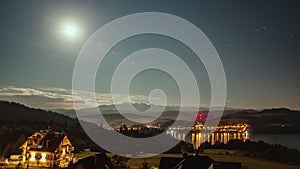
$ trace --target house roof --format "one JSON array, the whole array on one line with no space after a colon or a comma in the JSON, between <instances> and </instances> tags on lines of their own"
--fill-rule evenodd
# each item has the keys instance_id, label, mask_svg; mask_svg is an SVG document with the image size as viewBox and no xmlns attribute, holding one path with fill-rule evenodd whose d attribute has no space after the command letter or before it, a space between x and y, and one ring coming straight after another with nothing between
<instances>
[{"instance_id":1,"label":"house roof","mask_svg":"<svg viewBox=\"0 0 300 169\"><path fill-rule=\"evenodd\" d=\"M182 162L183 163L178 165L174 168L178 169L180 168L183 169L208 169L210 165L211 166L214 161L214 160L207 156L189 156Z\"/></svg>"},{"instance_id":2,"label":"house roof","mask_svg":"<svg viewBox=\"0 0 300 169\"><path fill-rule=\"evenodd\" d=\"M185 160L182 165L182 167L178 166L178 168L185 169L208 169L210 165L211 166L214 161L214 160L207 156L188 156Z\"/></svg>"},{"instance_id":3,"label":"house roof","mask_svg":"<svg viewBox=\"0 0 300 169\"><path fill-rule=\"evenodd\" d=\"M116 169L113 165L109 158L107 157L105 153L101 153L99 154L95 154L97 155L87 157L79 160L73 165L68 168L70 169Z\"/></svg>"},{"instance_id":4,"label":"house roof","mask_svg":"<svg viewBox=\"0 0 300 169\"><path fill-rule=\"evenodd\" d=\"M198 169L207 169L213 164L214 160L207 156L189 156L186 158L174 158L162 157L160 161L159 169Z\"/></svg>"},{"instance_id":5,"label":"house roof","mask_svg":"<svg viewBox=\"0 0 300 169\"><path fill-rule=\"evenodd\" d=\"M60 144L63 140L66 134L62 133L50 132L52 133L47 133L45 137L43 139L37 146L36 148L31 148L30 150L40 151L55 152L55 151L59 146Z\"/></svg>"},{"instance_id":6,"label":"house roof","mask_svg":"<svg viewBox=\"0 0 300 169\"><path fill-rule=\"evenodd\" d=\"M214 167L212 168L217 169L242 169L242 167L241 163L231 162L216 162L215 164L214 162Z\"/></svg>"},{"instance_id":7,"label":"house roof","mask_svg":"<svg viewBox=\"0 0 300 169\"><path fill-rule=\"evenodd\" d=\"M176 167L180 162L184 160L183 158L179 158L165 157L161 157L159 167L159 169L172 169Z\"/></svg>"}]
</instances>

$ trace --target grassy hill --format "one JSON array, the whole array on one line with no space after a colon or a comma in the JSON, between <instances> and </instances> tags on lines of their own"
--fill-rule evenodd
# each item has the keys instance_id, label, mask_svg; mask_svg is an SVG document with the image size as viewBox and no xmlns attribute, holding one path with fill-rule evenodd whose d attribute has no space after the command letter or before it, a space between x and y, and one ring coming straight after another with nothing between
<instances>
[{"instance_id":1,"label":"grassy hill","mask_svg":"<svg viewBox=\"0 0 300 169\"><path fill-rule=\"evenodd\" d=\"M293 166L291 165L274 162L272 162L264 160L251 158L243 156L231 155L227 155L221 154L218 152L213 151L215 150L206 150L203 155L207 155L213 159L217 161L228 162L241 162L242 164L243 169L299 169L299 166ZM144 159L131 159L128 161L128 165L129 165L131 169L139 169L139 168L144 161L146 161L150 166L154 166L158 167L159 166L159 162L161 157L182 157L182 154L161 154L163 155L159 155L152 157L151 157ZM223 150L224 152L228 150Z\"/></svg>"}]
</instances>

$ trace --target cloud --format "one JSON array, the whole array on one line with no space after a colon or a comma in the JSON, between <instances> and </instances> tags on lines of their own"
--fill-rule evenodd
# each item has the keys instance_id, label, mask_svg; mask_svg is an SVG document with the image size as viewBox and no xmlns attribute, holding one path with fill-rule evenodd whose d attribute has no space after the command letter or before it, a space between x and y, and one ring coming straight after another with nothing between
<instances>
[{"instance_id":1,"label":"cloud","mask_svg":"<svg viewBox=\"0 0 300 169\"><path fill-rule=\"evenodd\" d=\"M94 106L93 102L93 98L89 92L83 92L89 97L82 97L82 91L76 91L72 93L72 89L56 88L24 88L12 86L0 88L0 99L3 100L16 102L24 104L31 107L46 109L73 109L74 107L73 102L73 98L76 98L76 102L79 106L79 108L88 108ZM97 105L104 105L113 104L113 101L110 93L95 93ZM138 95L131 95L130 98L132 102L137 103L148 103L148 96ZM126 96L117 95L119 101L117 104L125 100Z\"/></svg>"}]
</instances>

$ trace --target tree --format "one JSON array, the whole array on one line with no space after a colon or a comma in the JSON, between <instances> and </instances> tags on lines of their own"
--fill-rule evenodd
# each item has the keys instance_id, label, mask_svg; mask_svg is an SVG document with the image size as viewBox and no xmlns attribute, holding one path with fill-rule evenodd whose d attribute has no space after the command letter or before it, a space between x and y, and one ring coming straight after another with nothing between
<instances>
[{"instance_id":1,"label":"tree","mask_svg":"<svg viewBox=\"0 0 300 169\"><path fill-rule=\"evenodd\" d=\"M143 164L138 168L141 169L149 169L152 167L150 167L148 162L145 160L141 163Z\"/></svg>"},{"instance_id":2,"label":"tree","mask_svg":"<svg viewBox=\"0 0 300 169\"><path fill-rule=\"evenodd\" d=\"M26 138L23 133L18 139L17 142L12 145L12 153L16 154L20 153L20 149L19 149L26 140Z\"/></svg>"},{"instance_id":3,"label":"tree","mask_svg":"<svg viewBox=\"0 0 300 169\"><path fill-rule=\"evenodd\" d=\"M115 154L112 158L112 162L115 167L119 169L129 169L129 167L126 163L128 162L129 158L124 157L116 155Z\"/></svg>"},{"instance_id":4,"label":"tree","mask_svg":"<svg viewBox=\"0 0 300 169\"><path fill-rule=\"evenodd\" d=\"M12 147L10 143L5 147L4 151L3 149L3 154L4 158L9 158L12 152Z\"/></svg>"}]
</instances>

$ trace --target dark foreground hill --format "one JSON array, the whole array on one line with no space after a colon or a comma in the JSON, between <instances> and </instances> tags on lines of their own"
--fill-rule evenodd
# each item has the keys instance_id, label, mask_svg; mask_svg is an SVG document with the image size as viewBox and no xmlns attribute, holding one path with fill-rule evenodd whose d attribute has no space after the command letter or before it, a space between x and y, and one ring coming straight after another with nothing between
<instances>
[{"instance_id":1,"label":"dark foreground hill","mask_svg":"<svg viewBox=\"0 0 300 169\"><path fill-rule=\"evenodd\" d=\"M86 148L90 148L97 151L101 150L85 133L81 127L78 120L69 117L64 115L58 114L54 112L37 109L30 108L20 104L3 101L0 101L0 157L3 156L7 157L11 154L19 154L19 147L24 143L26 138L35 132L40 130L47 129L50 125L53 131L58 131L65 132L71 141L74 147L76 152L80 151ZM91 127L98 128L95 124L88 123Z\"/></svg>"},{"instance_id":2,"label":"dark foreground hill","mask_svg":"<svg viewBox=\"0 0 300 169\"><path fill-rule=\"evenodd\" d=\"M31 122L48 123L52 122L61 123L66 123L69 125L75 125L77 121L65 115L59 114L51 111L47 111L40 109L36 109L27 107L23 105L16 103L4 101L0 101L0 116L1 114L0 122L9 122L24 121Z\"/></svg>"}]
</instances>

